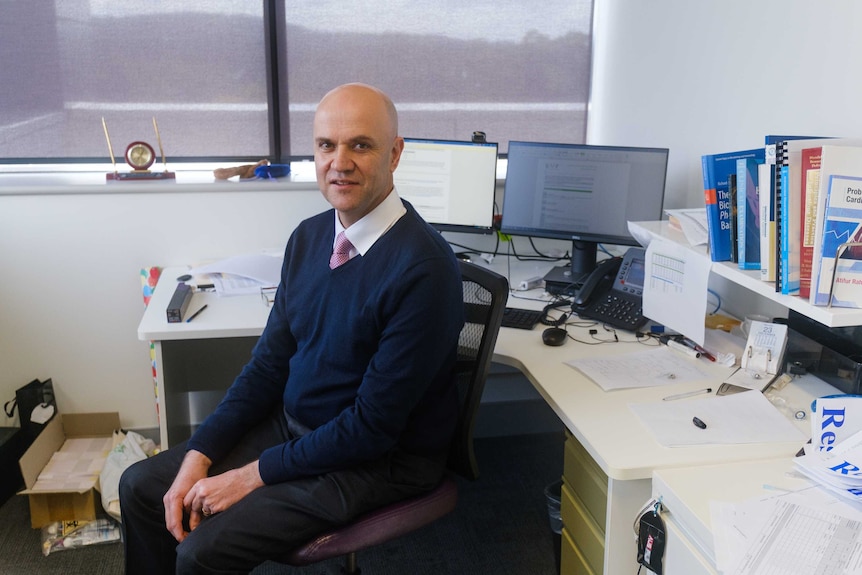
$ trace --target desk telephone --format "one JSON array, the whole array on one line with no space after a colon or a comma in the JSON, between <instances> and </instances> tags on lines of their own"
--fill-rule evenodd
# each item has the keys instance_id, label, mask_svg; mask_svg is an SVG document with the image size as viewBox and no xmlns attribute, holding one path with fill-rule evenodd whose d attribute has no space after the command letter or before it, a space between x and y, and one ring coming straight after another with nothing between
<instances>
[{"instance_id":1,"label":"desk telephone","mask_svg":"<svg viewBox=\"0 0 862 575\"><path fill-rule=\"evenodd\" d=\"M642 298L645 273L645 251L641 248L630 248L624 256L611 258L603 260L584 282L573 301L572 310L581 317L597 320L612 327L634 331L643 326L647 320L642 313Z\"/></svg>"}]
</instances>

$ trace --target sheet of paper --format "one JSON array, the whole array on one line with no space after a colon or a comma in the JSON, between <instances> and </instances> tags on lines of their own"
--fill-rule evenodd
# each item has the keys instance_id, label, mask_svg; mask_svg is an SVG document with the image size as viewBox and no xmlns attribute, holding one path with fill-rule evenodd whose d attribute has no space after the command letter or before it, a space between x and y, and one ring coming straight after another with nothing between
<instances>
[{"instance_id":1,"label":"sheet of paper","mask_svg":"<svg viewBox=\"0 0 862 575\"><path fill-rule=\"evenodd\" d=\"M606 391L618 389L655 386L676 383L710 380L710 375L697 367L700 360L689 358L663 346L627 354L566 361L566 364L580 371Z\"/></svg>"},{"instance_id":2,"label":"sheet of paper","mask_svg":"<svg viewBox=\"0 0 862 575\"><path fill-rule=\"evenodd\" d=\"M760 392L746 392L724 396L711 396L678 400L628 404L630 409L650 431L659 443L667 447L673 447L706 444L732 444L786 442L798 441L800 446L808 439ZM693 424L694 416L705 423L707 428L702 429Z\"/></svg>"},{"instance_id":3,"label":"sheet of paper","mask_svg":"<svg viewBox=\"0 0 862 575\"><path fill-rule=\"evenodd\" d=\"M708 240L708 222L705 208L694 208L690 209L669 209L664 212L669 216L675 217L679 223L686 238L689 243L694 246L707 244Z\"/></svg>"},{"instance_id":4,"label":"sheet of paper","mask_svg":"<svg viewBox=\"0 0 862 575\"><path fill-rule=\"evenodd\" d=\"M283 260L281 256L276 257L265 254L249 254L232 257L205 265L193 268L189 273L193 275L212 274L229 274L254 280L265 286L277 286L280 281L280 276Z\"/></svg>"},{"instance_id":5,"label":"sheet of paper","mask_svg":"<svg viewBox=\"0 0 862 575\"><path fill-rule=\"evenodd\" d=\"M261 294L261 288L270 287L269 283L264 283L257 280L245 277L228 274L220 274L208 274L207 277L209 282L213 284L216 293L220 296L250 295Z\"/></svg>"},{"instance_id":6,"label":"sheet of paper","mask_svg":"<svg viewBox=\"0 0 862 575\"><path fill-rule=\"evenodd\" d=\"M646 249L646 265L643 299L643 314L656 322L685 335L702 346L705 340L705 328L704 321L706 313L708 281L711 261L701 255L694 253L687 248L660 238L654 238Z\"/></svg>"},{"instance_id":7,"label":"sheet of paper","mask_svg":"<svg viewBox=\"0 0 862 575\"><path fill-rule=\"evenodd\" d=\"M799 477L794 473L786 473L787 488L779 486L785 481L779 477L775 479L778 485L764 484L763 495L737 503L730 503L717 500L710 500L710 512L714 544L716 567L720 572L731 573L747 554L759 552L765 556L769 551L761 545L756 545L760 533L767 528L771 517L774 513L778 502L819 510L834 516L844 517L856 521L862 521L862 510L839 500L825 490L819 489L812 482ZM722 494L715 494L716 498L720 499ZM798 573L791 570L786 573ZM828 524L821 526L828 529Z\"/></svg>"},{"instance_id":8,"label":"sheet of paper","mask_svg":"<svg viewBox=\"0 0 862 575\"><path fill-rule=\"evenodd\" d=\"M859 573L862 566L862 522L839 515L823 509L800 505L781 499L775 499L766 521L748 542L745 550L738 559L726 572L742 575L786 575L833 574L837 575Z\"/></svg>"}]
</instances>

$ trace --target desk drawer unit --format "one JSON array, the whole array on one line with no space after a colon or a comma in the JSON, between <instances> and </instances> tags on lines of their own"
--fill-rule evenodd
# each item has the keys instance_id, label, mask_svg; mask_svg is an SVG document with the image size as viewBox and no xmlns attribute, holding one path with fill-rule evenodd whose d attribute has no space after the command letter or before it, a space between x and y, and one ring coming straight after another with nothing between
<instances>
[{"instance_id":1,"label":"desk drawer unit","mask_svg":"<svg viewBox=\"0 0 862 575\"><path fill-rule=\"evenodd\" d=\"M565 445L563 482L561 501L561 512L563 527L561 562L561 574L566 575L586 573L602 573L604 568L605 528L607 516L607 500L608 478L577 440L568 433Z\"/></svg>"},{"instance_id":2,"label":"desk drawer unit","mask_svg":"<svg viewBox=\"0 0 862 575\"><path fill-rule=\"evenodd\" d=\"M570 575L601 575L601 571L597 572L592 569L586 559L581 553L566 528L563 528L562 533L561 556L561 572Z\"/></svg>"}]
</instances>

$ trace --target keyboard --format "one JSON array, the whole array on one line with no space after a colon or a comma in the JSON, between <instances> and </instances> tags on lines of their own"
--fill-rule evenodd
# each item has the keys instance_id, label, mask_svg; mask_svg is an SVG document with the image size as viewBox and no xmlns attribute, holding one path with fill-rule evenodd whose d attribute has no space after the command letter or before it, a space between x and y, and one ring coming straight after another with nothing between
<instances>
[{"instance_id":1,"label":"keyboard","mask_svg":"<svg viewBox=\"0 0 862 575\"><path fill-rule=\"evenodd\" d=\"M506 307L503 314L502 323L502 327L508 327L512 328L532 330L542 317L543 312L539 310L535 310Z\"/></svg>"}]
</instances>

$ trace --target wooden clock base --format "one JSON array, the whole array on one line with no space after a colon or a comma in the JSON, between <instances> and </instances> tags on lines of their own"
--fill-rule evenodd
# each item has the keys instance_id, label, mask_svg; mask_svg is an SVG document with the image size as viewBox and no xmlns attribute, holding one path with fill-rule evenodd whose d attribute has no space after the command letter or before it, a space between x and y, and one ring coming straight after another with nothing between
<instances>
[{"instance_id":1,"label":"wooden clock base","mask_svg":"<svg viewBox=\"0 0 862 575\"><path fill-rule=\"evenodd\" d=\"M117 181L176 181L176 176L175 172L163 171L165 172L135 171L130 172L112 172L106 173L106 182Z\"/></svg>"}]
</instances>

